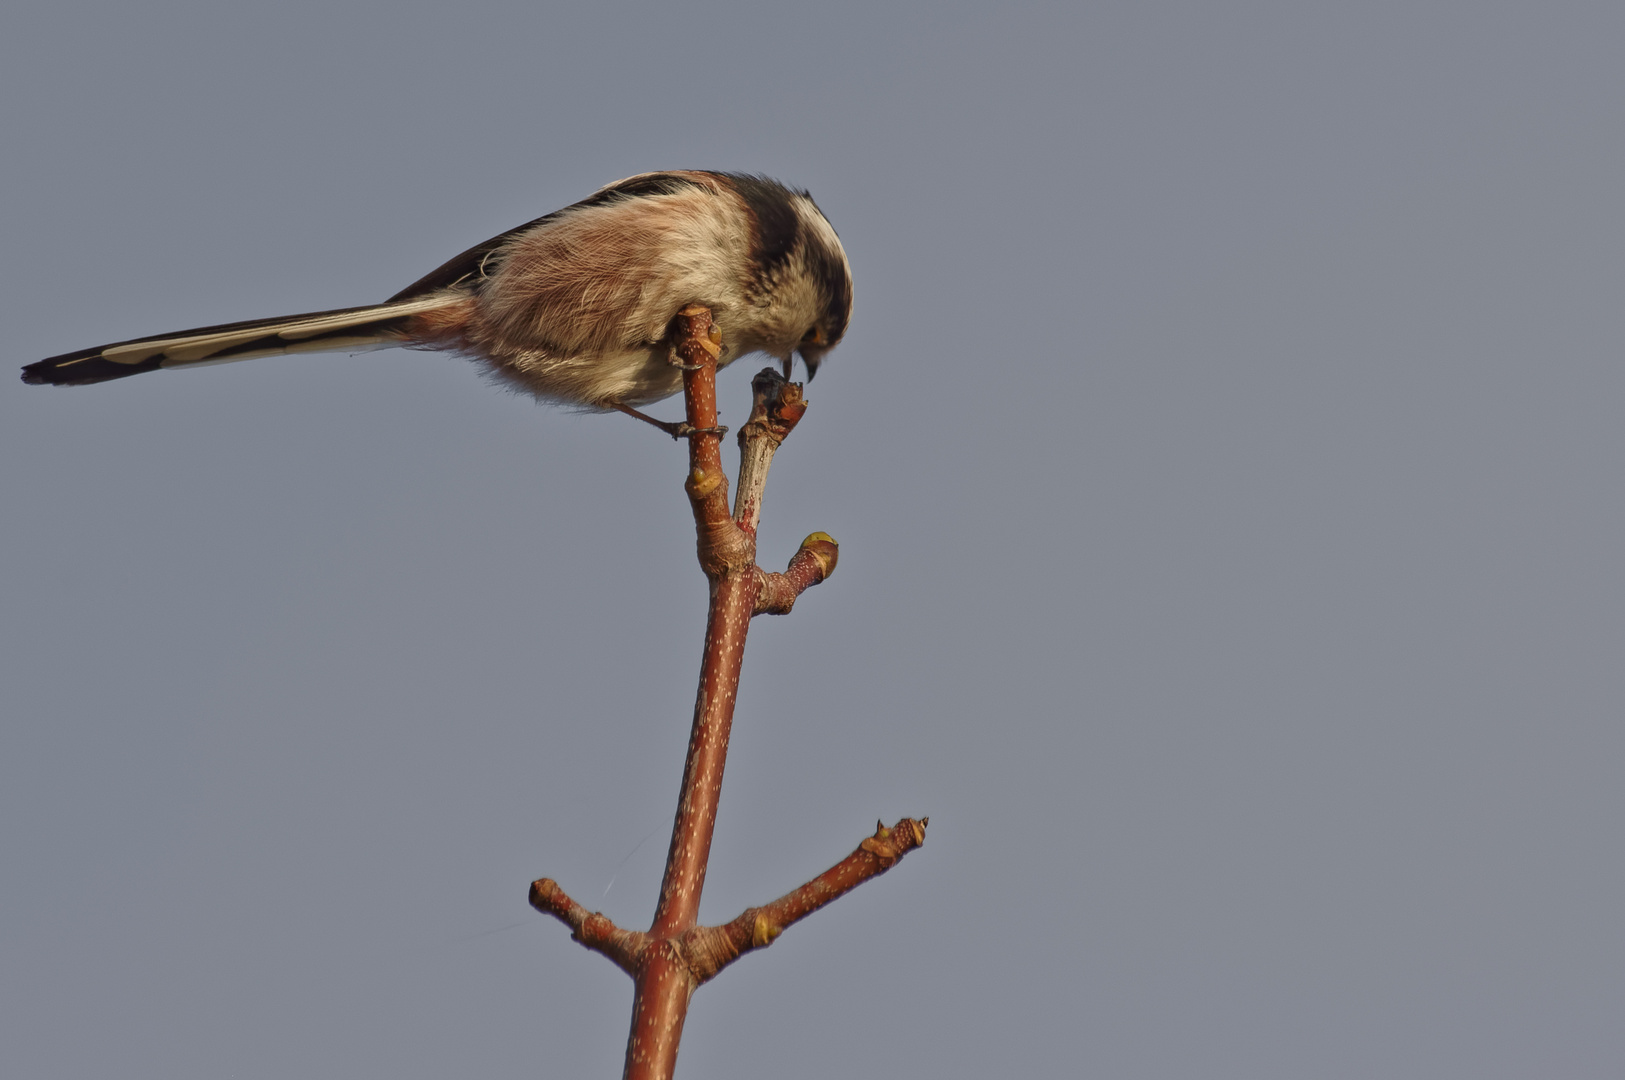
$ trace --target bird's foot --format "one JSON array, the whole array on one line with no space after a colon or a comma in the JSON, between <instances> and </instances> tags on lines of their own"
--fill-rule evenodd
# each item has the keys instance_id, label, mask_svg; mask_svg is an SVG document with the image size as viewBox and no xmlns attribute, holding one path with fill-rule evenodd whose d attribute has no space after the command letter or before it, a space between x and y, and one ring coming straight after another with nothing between
<instances>
[{"instance_id":1,"label":"bird's foot","mask_svg":"<svg viewBox=\"0 0 1625 1080\"><path fill-rule=\"evenodd\" d=\"M685 422L669 422L659 420L629 406L612 402L605 402L606 406L654 426L677 440L696 434L711 434L720 437L726 434L729 429L724 426L705 428L697 428Z\"/></svg>"}]
</instances>

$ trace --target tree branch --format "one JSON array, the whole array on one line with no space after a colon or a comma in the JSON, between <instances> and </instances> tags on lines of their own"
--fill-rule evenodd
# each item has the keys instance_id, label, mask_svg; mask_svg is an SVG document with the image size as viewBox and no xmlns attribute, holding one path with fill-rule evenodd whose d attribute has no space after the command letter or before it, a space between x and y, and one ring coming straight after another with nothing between
<instances>
[{"instance_id":1,"label":"tree branch","mask_svg":"<svg viewBox=\"0 0 1625 1080\"><path fill-rule=\"evenodd\" d=\"M808 535L792 558L785 574L771 573L756 568L757 584L757 598L754 614L788 614L796 599L802 592L826 579L834 571L838 558L838 546L835 540L827 534L819 532Z\"/></svg>"},{"instance_id":2,"label":"tree branch","mask_svg":"<svg viewBox=\"0 0 1625 1080\"><path fill-rule=\"evenodd\" d=\"M653 923L647 933L623 930L602 914L586 911L546 877L531 884L531 906L571 926L573 940L607 957L634 978L635 994L624 1080L671 1080L692 991L745 952L766 946L787 927L895 864L906 852L923 843L926 820L903 819L891 830L882 826L847 859L791 893L719 927L699 928L697 921L719 801L745 642L753 615L788 613L801 593L831 575L838 561L838 545L828 534L814 533L804 540L783 573L769 573L756 566L756 533L767 475L775 452L806 411L800 388L769 367L754 378L752 415L740 432L740 479L731 514L720 452L722 429L717 426L715 379L722 338L708 308L691 304L675 316L669 334L673 360L683 368L686 425L654 424L689 440L689 467L685 485L695 521L697 558L711 585L706 633L691 733L669 851Z\"/></svg>"},{"instance_id":3,"label":"tree branch","mask_svg":"<svg viewBox=\"0 0 1625 1080\"><path fill-rule=\"evenodd\" d=\"M607 957L628 974L636 977L638 963L647 946L647 935L638 931L623 930L601 913L590 912L570 898L553 880L544 878L533 882L530 892L530 905L538 911L552 915L572 928L572 938L587 948Z\"/></svg>"},{"instance_id":4,"label":"tree branch","mask_svg":"<svg viewBox=\"0 0 1625 1080\"><path fill-rule=\"evenodd\" d=\"M727 573L740 571L754 562L754 538L736 526L729 511L727 478L721 464L721 429L717 428L715 377L717 360L721 350L721 333L706 307L691 304L676 315L672 331L673 353L683 368L685 407L688 428L690 471L684 487L690 499L696 523L698 555L701 568L712 581Z\"/></svg>"},{"instance_id":5,"label":"tree branch","mask_svg":"<svg viewBox=\"0 0 1625 1080\"><path fill-rule=\"evenodd\" d=\"M874 835L864 840L850 855L818 877L766 905L747 909L732 921L721 926L697 928L684 935L682 943L694 977L699 984L709 980L745 953L769 946L785 929L897 864L908 851L923 845L929 818L916 819L904 818L889 830L879 821Z\"/></svg>"},{"instance_id":6,"label":"tree branch","mask_svg":"<svg viewBox=\"0 0 1625 1080\"><path fill-rule=\"evenodd\" d=\"M721 337L708 309L694 304L678 313L673 334L675 356L684 366L685 405L690 433L690 472L686 485L696 521L698 559L711 584L704 649L690 741L664 877L649 936L657 943L647 949L635 978L635 999L624 1074L625 1080L665 1080L672 1076L690 995L696 985L675 939L696 925L719 800L745 642L756 601L755 537L738 526L728 511L727 480L721 469L720 435L716 430L715 377Z\"/></svg>"},{"instance_id":7,"label":"tree branch","mask_svg":"<svg viewBox=\"0 0 1625 1080\"><path fill-rule=\"evenodd\" d=\"M759 522L762 498L769 469L775 452L805 413L807 407L799 384L790 382L774 368L768 366L752 379L753 403L751 415L739 432L738 439L741 455L740 476L733 517L740 527L754 536Z\"/></svg>"}]
</instances>

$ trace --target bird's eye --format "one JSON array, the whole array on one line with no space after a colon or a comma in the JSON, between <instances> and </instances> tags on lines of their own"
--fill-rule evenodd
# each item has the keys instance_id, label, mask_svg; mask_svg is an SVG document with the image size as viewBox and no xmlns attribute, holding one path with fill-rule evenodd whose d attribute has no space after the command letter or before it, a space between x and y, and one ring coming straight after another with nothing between
<instances>
[{"instance_id":1,"label":"bird's eye","mask_svg":"<svg viewBox=\"0 0 1625 1080\"><path fill-rule=\"evenodd\" d=\"M801 340L801 344L806 345L822 345L824 342L824 336L821 328L814 326L807 331Z\"/></svg>"}]
</instances>

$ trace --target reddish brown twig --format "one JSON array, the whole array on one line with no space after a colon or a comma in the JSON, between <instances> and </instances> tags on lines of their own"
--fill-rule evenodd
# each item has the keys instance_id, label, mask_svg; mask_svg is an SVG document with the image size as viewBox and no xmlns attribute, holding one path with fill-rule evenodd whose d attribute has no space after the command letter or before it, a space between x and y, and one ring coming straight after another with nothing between
<instances>
[{"instance_id":1,"label":"reddish brown twig","mask_svg":"<svg viewBox=\"0 0 1625 1080\"><path fill-rule=\"evenodd\" d=\"M804 886L721 927L699 928L697 920L717 811L746 636L754 614L789 612L799 594L832 574L839 554L833 538L816 532L803 541L784 573L768 573L756 567L756 532L766 478L774 453L806 410L800 388L769 368L754 378L752 415L740 431L741 471L733 512L729 513L727 479L722 469L715 392L716 361L721 351L721 335L706 307L690 304L675 317L670 334L674 359L683 367L686 426L679 432L689 439L689 472L685 483L696 525L698 559L711 588L699 687L672 838L654 920L647 933L622 930L601 914L587 912L548 878L532 883L531 905L571 926L573 939L609 958L635 978L635 997L624 1075L629 1080L670 1080L692 991L745 952L769 944L784 928L889 867L924 839L925 820L904 819L891 831L882 826L848 858Z\"/></svg>"},{"instance_id":2,"label":"reddish brown twig","mask_svg":"<svg viewBox=\"0 0 1625 1080\"><path fill-rule=\"evenodd\" d=\"M838 546L832 537L822 532L809 535L792 558L785 574L771 573L755 568L757 584L756 614L786 614L791 610L796 599L802 592L825 579L834 571L838 558Z\"/></svg>"},{"instance_id":3,"label":"reddish brown twig","mask_svg":"<svg viewBox=\"0 0 1625 1080\"><path fill-rule=\"evenodd\" d=\"M721 465L721 433L717 426L715 379L721 336L707 308L693 304L681 311L674 320L672 336L674 356L682 364L686 417L688 426L690 470L685 485L695 517L700 565L714 585L719 576L739 571L754 561L753 539L736 526L729 511L727 478Z\"/></svg>"},{"instance_id":4,"label":"reddish brown twig","mask_svg":"<svg viewBox=\"0 0 1625 1080\"><path fill-rule=\"evenodd\" d=\"M563 892L556 882L545 878L533 882L530 891L530 903L536 910L552 915L572 928L572 938L584 946L609 958L630 975L636 976L637 966L646 947L647 935L640 932L622 930L601 913L589 912Z\"/></svg>"},{"instance_id":5,"label":"reddish brown twig","mask_svg":"<svg viewBox=\"0 0 1625 1080\"><path fill-rule=\"evenodd\" d=\"M698 928L684 937L683 945L695 979L703 984L744 953L770 945L785 929L895 865L907 852L922 845L929 819L903 818L890 830L878 821L875 834L863 841L853 853L813 880L764 906L751 908L723 926Z\"/></svg>"},{"instance_id":6,"label":"reddish brown twig","mask_svg":"<svg viewBox=\"0 0 1625 1080\"><path fill-rule=\"evenodd\" d=\"M701 671L690 741L664 877L647 947L634 974L635 999L624 1074L627 1080L664 1080L672 1075L690 994L696 985L674 940L696 925L720 794L744 645L755 604L754 537L740 528L729 514L727 481L721 467L720 435L716 433L715 364L720 351L720 335L707 308L692 304L677 315L673 335L675 356L684 366L685 405L690 434L690 474L685 484L696 521L698 559L710 582L710 599Z\"/></svg>"},{"instance_id":7,"label":"reddish brown twig","mask_svg":"<svg viewBox=\"0 0 1625 1080\"><path fill-rule=\"evenodd\" d=\"M750 908L725 925L691 928L674 941L620 928L600 913L590 913L568 897L550 878L532 883L531 905L571 926L573 940L606 956L633 975L658 952L660 961L681 967L693 988L707 981L745 953L769 946L785 929L872 878L892 868L906 853L923 844L929 819L902 818L890 829L878 821L874 835L862 841L857 849L823 874L768 904Z\"/></svg>"}]
</instances>

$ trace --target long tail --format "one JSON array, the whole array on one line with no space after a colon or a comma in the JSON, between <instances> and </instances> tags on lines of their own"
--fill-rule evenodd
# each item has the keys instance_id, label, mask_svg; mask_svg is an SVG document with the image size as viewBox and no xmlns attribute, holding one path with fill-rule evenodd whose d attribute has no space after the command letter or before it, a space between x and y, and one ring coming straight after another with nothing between
<instances>
[{"instance_id":1,"label":"long tail","mask_svg":"<svg viewBox=\"0 0 1625 1080\"><path fill-rule=\"evenodd\" d=\"M370 306L224 324L130 340L56 356L23 367L24 383L56 385L88 385L164 368L240 360L269 355L327 351L357 351L397 344L414 339L406 324L416 315L461 304L467 298L447 289L428 296Z\"/></svg>"}]
</instances>

